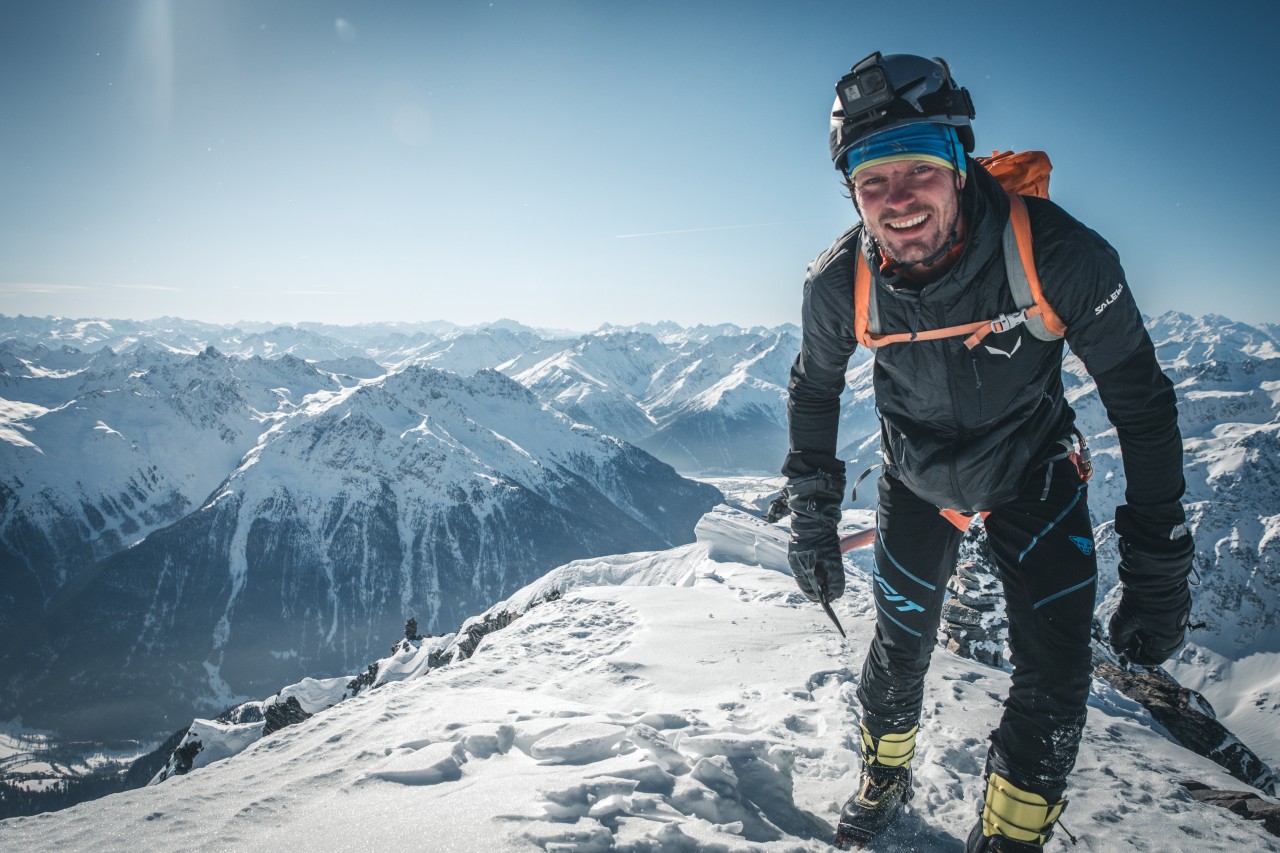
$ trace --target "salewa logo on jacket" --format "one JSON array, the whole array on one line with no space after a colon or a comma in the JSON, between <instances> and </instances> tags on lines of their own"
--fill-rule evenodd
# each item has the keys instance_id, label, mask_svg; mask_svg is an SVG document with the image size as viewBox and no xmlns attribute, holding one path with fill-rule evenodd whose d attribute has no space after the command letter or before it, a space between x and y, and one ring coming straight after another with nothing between
<instances>
[{"instance_id":1,"label":"salewa logo on jacket","mask_svg":"<svg viewBox=\"0 0 1280 853\"><path fill-rule=\"evenodd\" d=\"M984 347L990 354L1006 357L1011 359L1014 353L1016 353L1020 347L1023 339L1019 337L1013 347L1009 350L1007 352L985 344Z\"/></svg>"},{"instance_id":2,"label":"salewa logo on jacket","mask_svg":"<svg viewBox=\"0 0 1280 853\"><path fill-rule=\"evenodd\" d=\"M1115 290L1101 303L1095 307L1095 316L1100 315L1104 310L1118 299L1124 290L1124 284L1122 281Z\"/></svg>"}]
</instances>

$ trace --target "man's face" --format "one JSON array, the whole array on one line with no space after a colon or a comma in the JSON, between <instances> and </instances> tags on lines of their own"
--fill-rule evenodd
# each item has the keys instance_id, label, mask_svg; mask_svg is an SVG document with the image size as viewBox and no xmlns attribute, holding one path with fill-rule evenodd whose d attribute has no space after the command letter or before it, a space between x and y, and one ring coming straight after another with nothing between
<instances>
[{"instance_id":1,"label":"man's face","mask_svg":"<svg viewBox=\"0 0 1280 853\"><path fill-rule=\"evenodd\" d=\"M854 179L853 191L866 228L894 260L907 264L922 262L943 247L956 220L959 197L956 172L927 160L901 160L870 166L858 172Z\"/></svg>"}]
</instances>

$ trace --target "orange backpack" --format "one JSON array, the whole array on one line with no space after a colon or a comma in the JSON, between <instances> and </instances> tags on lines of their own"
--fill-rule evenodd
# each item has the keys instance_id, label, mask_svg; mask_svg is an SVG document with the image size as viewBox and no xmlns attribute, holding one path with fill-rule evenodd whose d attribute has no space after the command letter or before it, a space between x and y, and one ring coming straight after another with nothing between
<instances>
[{"instance_id":1,"label":"orange backpack","mask_svg":"<svg viewBox=\"0 0 1280 853\"><path fill-rule=\"evenodd\" d=\"M1010 218L1004 231L1003 242L1009 285L1018 311L985 321L913 333L880 334L873 303L876 298L871 283L871 273L863 252L859 249L855 280L855 332L859 344L872 348L894 343L936 339L966 335L965 346L972 350L988 333L1004 331L1025 323L1034 337L1048 341L1062 338L1067 328L1044 297L1034 261L1030 226L1023 195L1048 198L1049 176L1052 166L1044 151L1006 152L976 159L1005 187L1010 199Z\"/></svg>"}]
</instances>

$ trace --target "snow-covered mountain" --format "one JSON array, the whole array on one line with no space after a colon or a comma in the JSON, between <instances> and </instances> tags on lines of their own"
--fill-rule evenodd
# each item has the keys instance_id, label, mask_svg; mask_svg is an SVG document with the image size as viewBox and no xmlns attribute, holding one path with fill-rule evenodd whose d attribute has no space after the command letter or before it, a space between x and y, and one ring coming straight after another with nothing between
<instances>
[{"instance_id":1,"label":"snow-covered mountain","mask_svg":"<svg viewBox=\"0 0 1280 853\"><path fill-rule=\"evenodd\" d=\"M1280 763L1280 345L1273 329L1257 328L1213 316L1197 318L1168 314L1151 327L1162 363L1177 386L1185 439L1188 488L1200 557L1197 564L1203 582L1195 592L1193 621L1206 624L1170 668L1182 683L1207 695L1226 724L1273 763Z\"/></svg>"},{"instance_id":2,"label":"snow-covered mountain","mask_svg":"<svg viewBox=\"0 0 1280 853\"><path fill-rule=\"evenodd\" d=\"M231 475L191 486L201 503L183 515L187 495L169 499L179 517L146 516L131 528L139 537L44 592L49 604L36 623L19 626L24 642L7 643L0 655L7 690L0 697L0 717L17 715L69 734L101 738L172 729L185 723L193 705L209 711L304 675L347 672L414 614L427 631L446 627L571 558L668 546L692 539L694 522L721 497L713 487L687 481L649 455L545 407L525 388L493 370L467 376L414 366L375 380L344 387L297 360L228 359L209 350L194 360L192 370L293 371L311 375L313 388L278 387L275 373L254 384L261 399L250 400L231 380L164 385L204 433L160 436L148 424L174 422L141 405L112 418L90 404L67 434L93 437L95 417L126 455L148 439L178 458L151 461L149 470L213 472L220 462ZM77 449L55 431L46 441L46 414L35 412L17 426L28 445L7 445L4 452L62 466L9 505L17 518L64 476L67 492L91 494L87 481L71 477ZM207 432L223 443L220 457L195 439ZM238 419L259 419L259 430L241 431ZM35 563L40 554L18 553L16 557ZM155 473L157 489L170 483Z\"/></svg>"},{"instance_id":3,"label":"snow-covered mountain","mask_svg":"<svg viewBox=\"0 0 1280 853\"><path fill-rule=\"evenodd\" d=\"M309 395L340 389L339 380L294 357L233 359L208 349L195 357L141 346L121 355L104 348L91 355L71 349L50 350L10 341L0 344L0 474L0 629L11 627L17 617L41 611L57 591L96 561L112 555L198 507L256 443L266 428L295 411Z\"/></svg>"},{"instance_id":4,"label":"snow-covered mountain","mask_svg":"<svg viewBox=\"0 0 1280 853\"><path fill-rule=\"evenodd\" d=\"M672 324L607 326L587 335L528 328L510 320L466 329L445 323L369 325L345 327L323 325L224 327L165 318L151 322L0 317L0 338L52 353L96 352L108 347L121 354L145 346L193 355L210 347L239 358L295 356L344 381L370 378L416 364L446 369L465 375L487 368L499 370L532 389L541 399L585 423L647 449L682 472L731 471L775 471L785 450L785 391L790 363L798 347L798 329L792 325L745 329L727 324L684 328Z\"/></svg>"},{"instance_id":5,"label":"snow-covered mountain","mask_svg":"<svg viewBox=\"0 0 1280 853\"><path fill-rule=\"evenodd\" d=\"M685 472L730 469L769 474L775 472L785 450L785 390L790 362L799 346L795 326L745 330L729 326L683 328L674 324L604 327L588 335L553 333L502 323L469 330L446 324L298 328L360 351L360 357L310 363L313 387L290 379L270 379L267 388L287 388L286 403L254 402L257 434L235 434L239 453L247 453L268 430L277 430L302 404L335 395L348 400L357 384L383 384L416 363L466 374L485 366L506 374L573 421L631 441ZM1177 385L1187 452L1188 502L1199 552L1196 566L1203 582L1196 593L1192 643L1171 669L1212 701L1231 728L1273 765L1280 765L1280 665L1277 534L1280 525L1280 446L1280 345L1275 327L1243 324L1223 318L1168 314L1148 322L1163 364ZM40 438L42 426L74 393L26 393L59 382L69 389L107 341L121 349L110 356L124 361L145 343L151 358L193 359L210 344L232 350L254 335L258 352L282 352L301 339L291 327L215 327L167 319L149 324L0 317L0 365L6 370L0 452L34 441L66 469L80 464ZM1125 489L1116 440L1089 378L1076 358L1064 362L1064 380L1094 451L1097 474L1089 486L1103 570L1099 606L1114 583L1115 547L1110 518ZM850 366L840 434L853 477L878 460L878 425L871 399L869 358L860 351ZM50 511L29 515L34 530L53 541L55 521L78 536L93 528L70 491ZM187 510L196 509L240 460L208 475L185 497ZM78 442L98 424L124 434L118 420L85 415L74 433ZM89 545L75 545L88 557L62 559L68 578L96 554ZM130 542L153 529L134 512L138 533L117 533L112 541ZM109 495L129 494L128 476L119 476ZM855 506L871 506L874 489L864 485ZM50 474L44 482L56 486L68 479ZM287 655L293 643L273 649ZM110 539L108 524L98 539Z\"/></svg>"},{"instance_id":6,"label":"snow-covered mountain","mask_svg":"<svg viewBox=\"0 0 1280 853\"><path fill-rule=\"evenodd\" d=\"M858 668L874 627L869 554L857 554L847 593L835 606L850 635L845 642L776 566L782 551L775 534L755 541L735 535L661 551L579 561L560 567L466 624L504 623L464 655L442 660L470 634L404 643L378 666L377 686L329 707L344 686L311 681L288 688L278 698L302 709L299 721L264 736L265 721L202 725L185 750L193 772L54 814L0 822L0 842L12 850L260 849L522 851L827 851L838 810L857 780ZM1280 841L1263 824L1196 798L1184 782L1241 789L1219 766L1174 744L1141 706L1096 680L1063 823L1084 851L1280 851ZM985 752L1008 685L1008 672L937 651L928 681L914 767L916 794L899 824L882 841L883 850L958 851L975 818Z\"/></svg>"},{"instance_id":7,"label":"snow-covered mountain","mask_svg":"<svg viewBox=\"0 0 1280 853\"><path fill-rule=\"evenodd\" d=\"M749 332L725 334L686 344L681 359L665 366L647 408L657 427L654 434L640 441L640 445L684 470L710 469L724 472L777 470L787 447L785 400L790 367L799 349L799 336L783 328L771 333Z\"/></svg>"}]
</instances>

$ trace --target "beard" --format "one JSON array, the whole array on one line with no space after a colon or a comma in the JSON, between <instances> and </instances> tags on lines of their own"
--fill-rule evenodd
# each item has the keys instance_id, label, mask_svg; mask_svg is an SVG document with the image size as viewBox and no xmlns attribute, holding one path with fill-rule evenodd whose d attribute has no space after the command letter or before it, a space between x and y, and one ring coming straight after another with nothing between
<instances>
[{"instance_id":1,"label":"beard","mask_svg":"<svg viewBox=\"0 0 1280 853\"><path fill-rule=\"evenodd\" d=\"M899 263L908 265L921 263L938 253L950 242L954 227L958 224L954 209L943 211L928 211L918 210L882 215L877 223L867 223L868 230L888 257ZM901 232L882 223L886 220L901 220L922 213L931 214L922 226Z\"/></svg>"}]
</instances>

